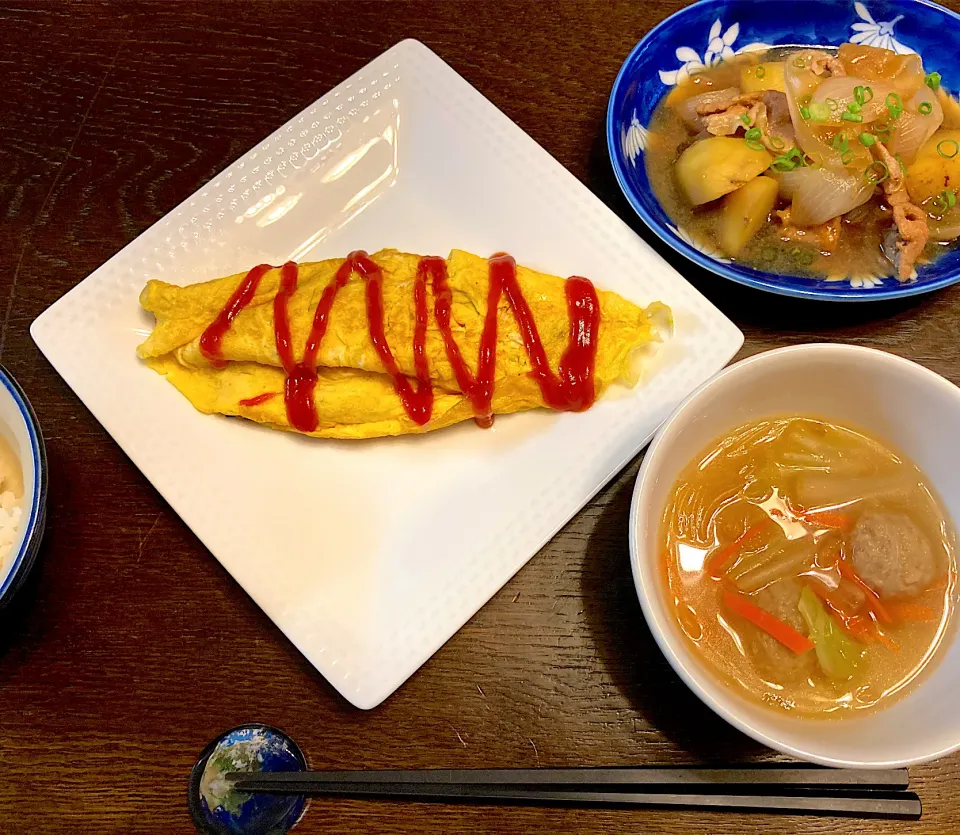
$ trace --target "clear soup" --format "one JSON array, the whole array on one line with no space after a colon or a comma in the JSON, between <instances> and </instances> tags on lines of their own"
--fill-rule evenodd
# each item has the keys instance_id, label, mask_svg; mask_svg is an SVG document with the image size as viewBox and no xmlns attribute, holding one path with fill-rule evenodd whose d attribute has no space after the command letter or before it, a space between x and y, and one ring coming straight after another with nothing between
<instances>
[{"instance_id":1,"label":"clear soup","mask_svg":"<svg viewBox=\"0 0 960 835\"><path fill-rule=\"evenodd\" d=\"M883 706L907 691L934 660L950 631L956 584L953 526L920 469L877 439L853 429L805 417L788 417L751 423L716 441L682 472L663 515L661 533L667 594L682 630L706 664L747 697L770 707L803 715L840 716Z\"/></svg>"}]
</instances>

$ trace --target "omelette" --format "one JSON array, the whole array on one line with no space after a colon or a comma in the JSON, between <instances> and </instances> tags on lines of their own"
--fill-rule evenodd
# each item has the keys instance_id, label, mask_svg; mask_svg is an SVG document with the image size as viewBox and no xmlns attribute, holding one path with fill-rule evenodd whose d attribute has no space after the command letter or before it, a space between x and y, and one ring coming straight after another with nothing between
<instances>
[{"instance_id":1,"label":"omelette","mask_svg":"<svg viewBox=\"0 0 960 835\"><path fill-rule=\"evenodd\" d=\"M139 296L142 307L156 316L156 327L137 351L150 367L168 379L200 412L246 418L273 427L321 438L359 439L426 432L471 419L487 427L497 415L539 408L584 411L614 382L635 383L644 357L671 327L670 309L657 301L645 309L580 277L565 279L518 266L506 253L485 258L454 249L446 259L383 249L371 256L359 251L342 258L274 267L261 264L247 272L183 287L151 279Z\"/></svg>"}]
</instances>

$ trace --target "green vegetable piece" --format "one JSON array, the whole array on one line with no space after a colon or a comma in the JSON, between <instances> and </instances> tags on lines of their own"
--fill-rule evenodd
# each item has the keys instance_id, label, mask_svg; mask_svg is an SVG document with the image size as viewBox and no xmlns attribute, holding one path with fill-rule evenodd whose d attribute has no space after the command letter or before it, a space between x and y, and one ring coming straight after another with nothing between
<instances>
[{"instance_id":1,"label":"green vegetable piece","mask_svg":"<svg viewBox=\"0 0 960 835\"><path fill-rule=\"evenodd\" d=\"M815 593L806 585L800 596L799 609L808 629L810 639L814 642L817 659L824 673L834 681L844 682L852 678L863 661L864 648L858 643L849 638L830 616Z\"/></svg>"},{"instance_id":2,"label":"green vegetable piece","mask_svg":"<svg viewBox=\"0 0 960 835\"><path fill-rule=\"evenodd\" d=\"M924 77L924 82L929 88L935 92L938 90L941 84L941 75L937 72L932 72Z\"/></svg>"},{"instance_id":3,"label":"green vegetable piece","mask_svg":"<svg viewBox=\"0 0 960 835\"><path fill-rule=\"evenodd\" d=\"M869 133L864 132L859 135L859 139L862 145L869 147L876 143L876 137Z\"/></svg>"},{"instance_id":4,"label":"green vegetable piece","mask_svg":"<svg viewBox=\"0 0 960 835\"><path fill-rule=\"evenodd\" d=\"M957 156L958 152L960 152L960 143L953 139L949 139L938 142L937 150L940 155L946 158L952 158Z\"/></svg>"}]
</instances>

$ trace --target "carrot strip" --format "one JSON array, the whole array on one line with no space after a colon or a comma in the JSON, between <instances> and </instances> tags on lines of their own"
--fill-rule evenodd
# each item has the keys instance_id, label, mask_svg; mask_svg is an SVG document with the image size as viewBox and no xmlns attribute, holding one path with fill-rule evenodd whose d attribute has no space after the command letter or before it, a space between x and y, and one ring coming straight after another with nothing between
<instances>
[{"instance_id":1,"label":"carrot strip","mask_svg":"<svg viewBox=\"0 0 960 835\"><path fill-rule=\"evenodd\" d=\"M815 648L811 640L790 626L744 598L725 589L723 595L723 601L729 609L747 620L770 635L789 649L797 654L801 654Z\"/></svg>"},{"instance_id":2,"label":"carrot strip","mask_svg":"<svg viewBox=\"0 0 960 835\"><path fill-rule=\"evenodd\" d=\"M718 550L706 559L704 569L713 576L719 576L720 573L745 544L752 539L766 527L772 520L766 516L762 521L750 526L730 544Z\"/></svg>"},{"instance_id":3,"label":"carrot strip","mask_svg":"<svg viewBox=\"0 0 960 835\"><path fill-rule=\"evenodd\" d=\"M893 619L880 600L878 593L875 591L864 582L846 560L841 559L838 563L838 566L841 576L858 585L867 597L867 603L871 610L875 612L879 619L887 623L892 623Z\"/></svg>"},{"instance_id":4,"label":"carrot strip","mask_svg":"<svg viewBox=\"0 0 960 835\"><path fill-rule=\"evenodd\" d=\"M840 615L842 624L853 637L863 643L868 644L872 644L878 642L877 631L871 619L861 615L857 615L850 618L844 619Z\"/></svg>"},{"instance_id":5,"label":"carrot strip","mask_svg":"<svg viewBox=\"0 0 960 835\"><path fill-rule=\"evenodd\" d=\"M820 598L824 605L840 622L843 627L851 636L860 641L868 644L875 643L879 640L877 635L878 629L870 618L861 614L847 614L836 602L819 580L815 582L808 582L810 589ZM811 581L816 578L810 577Z\"/></svg>"},{"instance_id":6,"label":"carrot strip","mask_svg":"<svg viewBox=\"0 0 960 835\"><path fill-rule=\"evenodd\" d=\"M936 616L934 611L929 606L915 601L906 600L904 601L892 601L888 602L887 607L889 612L896 621L925 622L933 621Z\"/></svg>"},{"instance_id":7,"label":"carrot strip","mask_svg":"<svg viewBox=\"0 0 960 835\"><path fill-rule=\"evenodd\" d=\"M809 585L814 593L837 614L844 619L848 619L855 616L848 613L843 608L836 600L830 589L817 577L811 575L807 577Z\"/></svg>"}]
</instances>

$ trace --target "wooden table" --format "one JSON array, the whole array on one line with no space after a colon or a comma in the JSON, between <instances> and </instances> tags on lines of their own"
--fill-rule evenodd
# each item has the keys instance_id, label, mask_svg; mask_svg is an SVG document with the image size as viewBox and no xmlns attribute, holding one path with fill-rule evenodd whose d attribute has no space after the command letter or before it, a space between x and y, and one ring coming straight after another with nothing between
<instances>
[{"instance_id":1,"label":"wooden table","mask_svg":"<svg viewBox=\"0 0 960 835\"><path fill-rule=\"evenodd\" d=\"M4 833L189 833L184 785L194 758L210 737L233 725L258 718L288 730L319 768L623 765L774 760L776 756L734 731L698 702L667 666L645 626L629 574L626 531L635 461L391 699L369 714L353 709L314 671L191 534L39 354L28 334L29 323L47 306L265 135L393 43L410 36L427 43L614 208L746 332L744 355L783 345L826 339L879 347L907 356L960 383L960 350L956 336L960 287L894 304L827 306L793 302L739 288L666 253L631 213L611 174L603 131L607 94L621 62L640 35L682 3L503 2L58 4L0 0L0 358L29 393L45 430L51 469L49 528L38 571L0 629L0 819ZM298 832L571 832L901 832L904 824L648 811L593 811L314 801ZM942 834L960 827L960 755L912 771L926 814L910 831Z\"/></svg>"}]
</instances>

